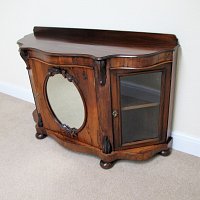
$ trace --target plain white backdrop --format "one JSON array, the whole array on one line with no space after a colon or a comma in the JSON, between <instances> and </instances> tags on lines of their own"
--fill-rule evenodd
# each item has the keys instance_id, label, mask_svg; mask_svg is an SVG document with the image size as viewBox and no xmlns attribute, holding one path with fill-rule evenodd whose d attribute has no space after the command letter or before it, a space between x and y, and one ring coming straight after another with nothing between
<instances>
[{"instance_id":1,"label":"plain white backdrop","mask_svg":"<svg viewBox=\"0 0 200 200\"><path fill-rule=\"evenodd\" d=\"M134 0L125 0L121 1L113 0L103 0L99 1L85 0L72 0L74 1L62 0L53 1L47 0L21 0L17 1L5 0L1 0L0 8L0 12L1 32L0 30L1 41L0 56L1 54L0 75L0 91L20 97L24 99L24 94L27 94L27 99L31 100L31 92L29 82L25 65L18 52L17 40L27 34L31 33L34 26L78 27L83 28L89 28L136 31L167 33L175 34L179 40L180 45L178 63L176 87L175 104L173 127L173 131L176 136L182 136L194 140L200 145L200 108L199 104L200 100L200 64L199 60L200 34L200 0L150 0L152 1L142 0L138 1Z\"/></svg>"}]
</instances>

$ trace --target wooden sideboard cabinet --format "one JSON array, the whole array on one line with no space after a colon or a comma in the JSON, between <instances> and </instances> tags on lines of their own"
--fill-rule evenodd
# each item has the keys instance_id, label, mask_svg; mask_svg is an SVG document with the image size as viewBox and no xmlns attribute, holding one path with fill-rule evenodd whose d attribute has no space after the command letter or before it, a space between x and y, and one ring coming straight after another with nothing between
<instances>
[{"instance_id":1,"label":"wooden sideboard cabinet","mask_svg":"<svg viewBox=\"0 0 200 200\"><path fill-rule=\"evenodd\" d=\"M96 155L101 159L100 164L104 169L111 168L116 160L122 159L137 160L145 160L159 153L164 156L170 155L172 141L171 130L175 74L177 51L179 44L175 35L164 34L102 30L79 29L67 28L34 27L34 33L26 36L18 41L20 54L26 64L34 97L36 108L33 114L34 119L36 123L36 137L43 140L47 135L51 136L62 145L71 150Z\"/></svg>"}]
</instances>

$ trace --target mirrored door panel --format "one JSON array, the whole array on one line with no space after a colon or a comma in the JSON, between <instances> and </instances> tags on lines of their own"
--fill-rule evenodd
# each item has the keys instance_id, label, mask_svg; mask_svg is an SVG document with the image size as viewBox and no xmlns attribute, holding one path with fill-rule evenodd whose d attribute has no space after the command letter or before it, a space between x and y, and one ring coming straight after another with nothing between
<instances>
[{"instance_id":1,"label":"mirrored door panel","mask_svg":"<svg viewBox=\"0 0 200 200\"><path fill-rule=\"evenodd\" d=\"M162 74L161 70L156 72L152 72L136 74L129 75L119 77L120 92L120 96L119 101L120 99L121 121L121 141L122 145L125 144L138 141L156 138L160 137L159 136L159 125L161 97L161 90Z\"/></svg>"},{"instance_id":2,"label":"mirrored door panel","mask_svg":"<svg viewBox=\"0 0 200 200\"><path fill-rule=\"evenodd\" d=\"M47 84L47 95L50 106L57 119L62 124L69 125L67 126L72 127L78 129L83 125L85 117L85 113L83 100L77 88L74 83L67 80L61 74L57 74L52 77L49 78Z\"/></svg>"}]
</instances>

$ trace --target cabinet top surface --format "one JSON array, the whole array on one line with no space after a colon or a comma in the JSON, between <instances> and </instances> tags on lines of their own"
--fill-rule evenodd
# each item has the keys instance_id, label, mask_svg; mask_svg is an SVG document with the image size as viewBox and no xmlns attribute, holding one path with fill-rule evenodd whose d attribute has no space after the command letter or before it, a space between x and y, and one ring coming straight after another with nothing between
<instances>
[{"instance_id":1,"label":"cabinet top surface","mask_svg":"<svg viewBox=\"0 0 200 200\"><path fill-rule=\"evenodd\" d=\"M117 31L105 30L65 28L38 27L37 27L34 27L34 33L27 35L23 38L18 41L18 45L23 49L33 49L42 51L47 54L56 54L66 56L79 56L90 57L99 60L111 57L133 57L150 55L155 54L166 51L173 51L176 46L178 46L178 41L175 35L169 34L144 33L140 32Z\"/></svg>"}]
</instances>

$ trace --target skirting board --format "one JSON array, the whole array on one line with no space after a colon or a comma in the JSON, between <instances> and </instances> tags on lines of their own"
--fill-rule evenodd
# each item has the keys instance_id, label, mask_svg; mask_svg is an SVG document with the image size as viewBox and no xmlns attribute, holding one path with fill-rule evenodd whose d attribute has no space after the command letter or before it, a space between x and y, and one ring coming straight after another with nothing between
<instances>
[{"instance_id":1,"label":"skirting board","mask_svg":"<svg viewBox=\"0 0 200 200\"><path fill-rule=\"evenodd\" d=\"M6 83L4 82L0 82L0 92L7 94L11 96L13 96L20 99L33 103L34 103L33 95L31 89L25 89L21 87L13 85L13 84Z\"/></svg>"},{"instance_id":2,"label":"skirting board","mask_svg":"<svg viewBox=\"0 0 200 200\"><path fill-rule=\"evenodd\" d=\"M173 139L173 143L172 148L176 150L190 154L196 156L200 157L200 139L195 137L187 136L185 133L177 131L173 131L172 134Z\"/></svg>"},{"instance_id":3,"label":"skirting board","mask_svg":"<svg viewBox=\"0 0 200 200\"><path fill-rule=\"evenodd\" d=\"M188 136L185 134L181 132L177 131L173 131L172 135L173 139L173 144L172 148L176 150L190 154L196 156L200 157L200 139ZM17 86L2 82L0 82L0 92L10 95L15 97L32 103L34 102L32 93L31 89L25 89L21 87Z\"/></svg>"}]
</instances>

